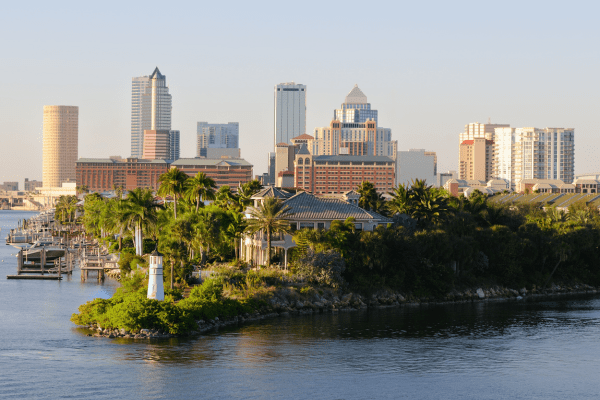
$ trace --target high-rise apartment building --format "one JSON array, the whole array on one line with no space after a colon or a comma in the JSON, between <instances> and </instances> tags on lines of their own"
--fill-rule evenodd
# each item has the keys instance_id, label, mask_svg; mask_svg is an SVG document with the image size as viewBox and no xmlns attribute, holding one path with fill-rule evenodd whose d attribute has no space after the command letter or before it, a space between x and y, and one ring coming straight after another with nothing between
<instances>
[{"instance_id":1,"label":"high-rise apartment building","mask_svg":"<svg viewBox=\"0 0 600 400\"><path fill-rule=\"evenodd\" d=\"M494 178L509 180L513 191L520 180L527 179L556 179L571 183L574 179L574 129L556 128L548 128L542 129L530 127L524 128L499 128L495 129L494 154Z\"/></svg>"},{"instance_id":2,"label":"high-rise apartment building","mask_svg":"<svg viewBox=\"0 0 600 400\"><path fill-rule=\"evenodd\" d=\"M206 149L239 149L239 122L230 122L226 124L214 124L206 122L197 122L197 147L196 156L198 157L202 156L206 157Z\"/></svg>"},{"instance_id":3,"label":"high-rise apartment building","mask_svg":"<svg viewBox=\"0 0 600 400\"><path fill-rule=\"evenodd\" d=\"M132 100L131 123L131 149L132 157L140 158L143 156L144 144L144 130L171 130L171 122L172 100L166 81L166 76L161 74L158 68L155 68L154 72L149 76L136 77L132 78Z\"/></svg>"},{"instance_id":4,"label":"high-rise apartment building","mask_svg":"<svg viewBox=\"0 0 600 400\"><path fill-rule=\"evenodd\" d=\"M180 131L178 130L171 130L170 132L169 130L170 140L170 153L169 158L170 160L175 161L180 158Z\"/></svg>"},{"instance_id":5,"label":"high-rise apartment building","mask_svg":"<svg viewBox=\"0 0 600 400\"><path fill-rule=\"evenodd\" d=\"M474 123L470 123L465 126L464 132L459 133L459 144L461 144L466 140L473 140L476 138L483 138L489 140L494 140L495 128L501 128L510 127L510 124L492 124L490 123L484 124L478 122Z\"/></svg>"},{"instance_id":6,"label":"high-rise apartment building","mask_svg":"<svg viewBox=\"0 0 600 400\"><path fill-rule=\"evenodd\" d=\"M43 170L42 178L44 187L60 187L62 183L70 181L75 182L76 177L75 168L75 164L78 158L78 106L44 106L43 111Z\"/></svg>"},{"instance_id":7,"label":"high-rise apartment building","mask_svg":"<svg viewBox=\"0 0 600 400\"><path fill-rule=\"evenodd\" d=\"M464 180L482 180L487 182L493 178L493 168L494 142L483 137L477 137L471 140L465 140L460 144L459 151L459 179Z\"/></svg>"},{"instance_id":8,"label":"high-rise apartment building","mask_svg":"<svg viewBox=\"0 0 600 400\"><path fill-rule=\"evenodd\" d=\"M374 120L377 126L378 122L378 110L371 110L371 104L367 102L367 97L356 84L355 87L349 92L340 108L335 110L333 119L345 123L363 123L369 120Z\"/></svg>"},{"instance_id":9,"label":"high-rise apartment building","mask_svg":"<svg viewBox=\"0 0 600 400\"><path fill-rule=\"evenodd\" d=\"M275 115L274 122L275 126L274 139L274 145L281 143L291 144L291 139L306 133L306 86L301 84L291 83L281 83L275 87Z\"/></svg>"}]
</instances>

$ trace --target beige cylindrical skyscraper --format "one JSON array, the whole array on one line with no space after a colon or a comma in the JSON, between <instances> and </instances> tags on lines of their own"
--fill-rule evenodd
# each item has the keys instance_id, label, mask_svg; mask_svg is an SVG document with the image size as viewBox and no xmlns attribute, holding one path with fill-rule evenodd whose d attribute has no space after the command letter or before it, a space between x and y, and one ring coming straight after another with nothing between
<instances>
[{"instance_id":1,"label":"beige cylindrical skyscraper","mask_svg":"<svg viewBox=\"0 0 600 400\"><path fill-rule=\"evenodd\" d=\"M70 181L75 182L76 178L76 162L78 158L78 106L44 106L43 129L43 187L60 187L62 182Z\"/></svg>"}]
</instances>

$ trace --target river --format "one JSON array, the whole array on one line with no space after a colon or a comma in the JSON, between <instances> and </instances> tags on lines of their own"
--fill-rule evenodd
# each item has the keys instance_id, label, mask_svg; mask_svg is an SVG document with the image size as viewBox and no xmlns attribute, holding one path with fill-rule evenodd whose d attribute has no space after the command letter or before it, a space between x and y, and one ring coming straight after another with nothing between
<instances>
[{"instance_id":1,"label":"river","mask_svg":"<svg viewBox=\"0 0 600 400\"><path fill-rule=\"evenodd\" d=\"M16 248L2 244L9 229L16 226L18 219L30 217L34 213L0 210L1 245L0 257L0 399L49 399L72 398L115 399L181 399L196 398L219 399L502 399L596 399L600 390L600 296L582 296L549 300L475 303L449 305L407 306L400 308L279 318L222 330L198 337L157 341L114 340L87 336L68 320L80 304L99 296L109 297L119 284L109 278L101 285L94 278L83 284L78 271L63 281L6 280L4 276L16 273Z\"/></svg>"}]
</instances>

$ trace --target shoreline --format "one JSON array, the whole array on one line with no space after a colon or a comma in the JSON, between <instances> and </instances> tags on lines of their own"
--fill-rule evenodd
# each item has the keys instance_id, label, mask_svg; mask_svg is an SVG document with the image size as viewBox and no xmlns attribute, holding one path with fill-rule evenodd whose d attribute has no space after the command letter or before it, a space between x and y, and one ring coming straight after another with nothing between
<instances>
[{"instance_id":1,"label":"shoreline","mask_svg":"<svg viewBox=\"0 0 600 400\"><path fill-rule=\"evenodd\" d=\"M444 300L408 301L402 294L389 292L378 295L372 295L366 304L363 300L364 296L352 293L348 293L342 296L342 301L329 305L298 301L286 307L267 307L252 314L248 313L228 318L217 318L206 321L202 320L196 321L198 328L185 334L171 334L152 329L142 329L134 332L130 332L123 329L104 329L96 325L80 326L76 329L95 331L95 333L87 333L87 336L139 340L196 337L220 328L247 323L252 323L266 319L290 317L301 315L364 311L372 309L382 309L406 307L429 306L486 302L522 302L534 300L546 300L558 297L562 297L600 294L600 288L583 284L579 284L574 287L567 285L553 285L550 289L534 290L530 293L525 289L521 289L524 293L513 289L496 287L485 290L481 287L476 289L467 289L461 293L454 291L447 296L454 296L454 292L461 294L466 298L450 300ZM508 293L514 296L501 296ZM480 297L481 292L484 296Z\"/></svg>"}]
</instances>

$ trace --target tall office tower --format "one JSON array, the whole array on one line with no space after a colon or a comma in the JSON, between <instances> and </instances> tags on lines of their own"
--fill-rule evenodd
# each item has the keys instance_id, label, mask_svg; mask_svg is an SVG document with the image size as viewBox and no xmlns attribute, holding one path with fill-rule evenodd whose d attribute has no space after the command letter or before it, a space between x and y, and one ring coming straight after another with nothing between
<instances>
[{"instance_id":1,"label":"tall office tower","mask_svg":"<svg viewBox=\"0 0 600 400\"><path fill-rule=\"evenodd\" d=\"M145 130L171 130L171 121L172 99L166 84L166 76L162 75L156 67L151 76L136 77L132 78L132 100L131 123L131 157L142 158L144 146L143 143Z\"/></svg>"},{"instance_id":2,"label":"tall office tower","mask_svg":"<svg viewBox=\"0 0 600 400\"><path fill-rule=\"evenodd\" d=\"M459 133L459 144L463 143L466 140L472 140L476 138L483 138L489 140L494 140L495 128L501 128L510 127L510 124L490 124L492 123L482 124L477 122L475 123L470 123L465 126L464 132Z\"/></svg>"},{"instance_id":3,"label":"tall office tower","mask_svg":"<svg viewBox=\"0 0 600 400\"><path fill-rule=\"evenodd\" d=\"M144 146L142 158L146 160L153 160L160 159L165 160L170 159L170 131L166 130L144 130Z\"/></svg>"},{"instance_id":4,"label":"tall office tower","mask_svg":"<svg viewBox=\"0 0 600 400\"><path fill-rule=\"evenodd\" d=\"M461 143L459 149L459 179L468 180L482 180L487 182L493 178L493 152L494 141L481 137L477 137L471 140L466 140Z\"/></svg>"},{"instance_id":5,"label":"tall office tower","mask_svg":"<svg viewBox=\"0 0 600 400\"><path fill-rule=\"evenodd\" d=\"M377 123L377 110L371 110L370 104L366 102L366 96L356 85L348 95L342 105L342 109L335 110L334 115L342 119L333 119L328 127L314 128L314 140L309 140L308 149L313 155L332 155L345 154L363 156L367 155L386 156L396 159L397 141L391 140L391 129L379 127Z\"/></svg>"},{"instance_id":6,"label":"tall office tower","mask_svg":"<svg viewBox=\"0 0 600 400\"><path fill-rule=\"evenodd\" d=\"M44 187L60 187L63 182L70 181L76 182L76 175L75 164L78 158L78 106L44 106L43 111L43 170L42 179Z\"/></svg>"},{"instance_id":7,"label":"tall office tower","mask_svg":"<svg viewBox=\"0 0 600 400\"><path fill-rule=\"evenodd\" d=\"M377 125L378 123L378 110L371 110L371 104L367 102L367 96L355 85L353 89L348 94L345 99L345 102L341 105L341 109L336 109L334 112L334 119L343 123L363 123L369 120L374 120Z\"/></svg>"},{"instance_id":8,"label":"tall office tower","mask_svg":"<svg viewBox=\"0 0 600 400\"><path fill-rule=\"evenodd\" d=\"M306 133L306 86L301 84L297 84L293 82L279 84L275 88L275 111L274 124L275 122L274 143L275 147L279 143L291 144L291 139Z\"/></svg>"},{"instance_id":9,"label":"tall office tower","mask_svg":"<svg viewBox=\"0 0 600 400\"><path fill-rule=\"evenodd\" d=\"M556 179L569 183L574 180L574 129L556 128L548 128L542 129L530 127L524 128L499 128L495 129L494 154L494 178L510 180L511 188L515 189L518 182L524 179Z\"/></svg>"},{"instance_id":10,"label":"tall office tower","mask_svg":"<svg viewBox=\"0 0 600 400\"><path fill-rule=\"evenodd\" d=\"M178 130L171 130L170 132L169 130L170 140L170 154L169 159L175 161L180 158L180 131Z\"/></svg>"},{"instance_id":11,"label":"tall office tower","mask_svg":"<svg viewBox=\"0 0 600 400\"><path fill-rule=\"evenodd\" d=\"M230 122L226 124L211 124L207 122L197 122L197 147L196 156L209 158L214 157L219 158L222 156L239 157L239 122Z\"/></svg>"}]
</instances>

